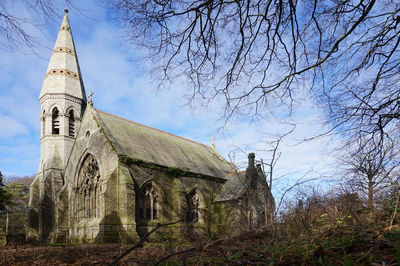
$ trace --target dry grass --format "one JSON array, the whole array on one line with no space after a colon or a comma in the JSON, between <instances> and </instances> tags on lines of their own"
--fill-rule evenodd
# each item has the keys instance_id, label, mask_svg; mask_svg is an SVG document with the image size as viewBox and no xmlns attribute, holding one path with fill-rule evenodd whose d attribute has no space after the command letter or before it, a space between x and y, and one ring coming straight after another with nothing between
<instances>
[{"instance_id":1,"label":"dry grass","mask_svg":"<svg viewBox=\"0 0 400 266\"><path fill-rule=\"evenodd\" d=\"M163 262L163 265L181 265L184 258L189 265L316 265L398 265L400 261L400 233L396 231L370 231L347 227L345 228L330 230L309 236L285 237L273 236L265 232L254 232L230 239L213 241L197 246L195 251L185 254L179 254ZM14 247L7 247L0 250L0 264L5 265L98 265L107 264L129 247L127 246L113 244L105 245L33 246L29 245ZM149 244L144 247L133 251L123 259L119 265L153 265L162 258L177 251L187 249L187 246L165 247Z\"/></svg>"}]
</instances>

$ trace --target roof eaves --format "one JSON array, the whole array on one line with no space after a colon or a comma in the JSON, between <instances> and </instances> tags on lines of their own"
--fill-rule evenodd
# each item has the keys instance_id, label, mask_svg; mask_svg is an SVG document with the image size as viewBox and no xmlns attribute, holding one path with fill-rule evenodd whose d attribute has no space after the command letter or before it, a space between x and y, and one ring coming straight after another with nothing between
<instances>
[{"instance_id":1,"label":"roof eaves","mask_svg":"<svg viewBox=\"0 0 400 266\"><path fill-rule=\"evenodd\" d=\"M226 182L226 179L219 177L212 176L200 173L198 173L190 171L176 167L173 167L161 165L151 162L145 161L140 159L134 158L126 154L120 154L122 153L118 154L119 159L119 163L120 162L128 166L133 164L139 166L156 170L162 172L166 173L168 175L175 177L188 177L193 176L201 178L215 180L221 182Z\"/></svg>"}]
</instances>

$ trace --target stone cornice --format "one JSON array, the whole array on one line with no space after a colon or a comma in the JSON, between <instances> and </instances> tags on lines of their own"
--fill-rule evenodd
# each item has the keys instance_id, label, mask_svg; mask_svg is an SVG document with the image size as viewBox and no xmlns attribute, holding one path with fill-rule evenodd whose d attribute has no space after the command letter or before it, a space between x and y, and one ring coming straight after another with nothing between
<instances>
[{"instance_id":1,"label":"stone cornice","mask_svg":"<svg viewBox=\"0 0 400 266\"><path fill-rule=\"evenodd\" d=\"M64 93L46 93L39 98L41 104L46 100L50 99L54 100L52 99L60 100L58 99L68 100L75 103L80 104L82 104L82 102L87 102L83 99L81 99L72 95L71 95Z\"/></svg>"},{"instance_id":2,"label":"stone cornice","mask_svg":"<svg viewBox=\"0 0 400 266\"><path fill-rule=\"evenodd\" d=\"M48 134L40 138L41 142L41 144L45 142L50 140L51 139L59 139L70 140L74 141L75 139L75 137L67 136L69 135L52 134Z\"/></svg>"},{"instance_id":3,"label":"stone cornice","mask_svg":"<svg viewBox=\"0 0 400 266\"><path fill-rule=\"evenodd\" d=\"M45 117L51 118L52 116L52 114L50 113L46 113L44 117L43 115L41 118L41 120L45 120ZM58 117L65 117L69 118L71 116L67 113L62 113L58 115L60 116ZM79 121L79 122L83 120L78 116L74 116L75 121Z\"/></svg>"}]
</instances>

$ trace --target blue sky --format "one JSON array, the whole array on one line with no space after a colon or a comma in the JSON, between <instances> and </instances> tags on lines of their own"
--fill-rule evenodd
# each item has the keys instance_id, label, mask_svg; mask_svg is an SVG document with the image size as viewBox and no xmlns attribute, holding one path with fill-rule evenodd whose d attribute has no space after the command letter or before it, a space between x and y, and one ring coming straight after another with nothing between
<instances>
[{"instance_id":1,"label":"blue sky","mask_svg":"<svg viewBox=\"0 0 400 266\"><path fill-rule=\"evenodd\" d=\"M83 78L87 93L94 91L93 101L96 108L112 114L206 144L210 145L212 136L216 138L216 147L227 160L229 154L240 167L246 164L246 153L255 151L256 157L268 162L270 155L265 140L277 133L287 130L289 127L269 117L255 121L243 118L232 120L221 130L222 123L220 119L223 109L223 103L216 100L207 107L201 106L194 108L189 107L184 97L186 93L190 93L190 89L184 78L175 80L169 90L156 91L157 82L153 81L146 66L134 59L138 57L135 47L124 44L124 34L117 22L111 19L106 9L92 1L77 1L76 5L81 11L70 9L69 16ZM40 146L40 107L38 98L48 63L64 12L64 6L59 5L60 18L44 26L41 33L32 27L31 32L40 39L42 46L33 51L28 49L10 51L4 47L0 51L0 128L0 170L6 175L22 176L35 174L39 162ZM322 113L308 101L296 103L293 116L282 120L296 124L296 130L283 141L281 148L282 155L278 163L276 176L285 175L295 179L312 169L314 175L331 173L334 158L330 151L335 146L334 141L324 138L298 144L303 139L319 134L325 130ZM22 8L17 9L22 14L29 14Z\"/></svg>"}]
</instances>

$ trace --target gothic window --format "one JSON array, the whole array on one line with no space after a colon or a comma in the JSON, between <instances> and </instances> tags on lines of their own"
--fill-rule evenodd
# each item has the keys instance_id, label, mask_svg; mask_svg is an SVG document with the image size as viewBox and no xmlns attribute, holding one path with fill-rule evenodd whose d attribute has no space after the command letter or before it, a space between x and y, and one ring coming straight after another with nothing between
<instances>
[{"instance_id":1,"label":"gothic window","mask_svg":"<svg viewBox=\"0 0 400 266\"><path fill-rule=\"evenodd\" d=\"M54 108L52 114L52 134L60 134L60 123L59 112L57 108Z\"/></svg>"},{"instance_id":2,"label":"gothic window","mask_svg":"<svg viewBox=\"0 0 400 266\"><path fill-rule=\"evenodd\" d=\"M70 137L74 137L75 135L75 119L74 112L72 109L69 113L69 135Z\"/></svg>"},{"instance_id":3,"label":"gothic window","mask_svg":"<svg viewBox=\"0 0 400 266\"><path fill-rule=\"evenodd\" d=\"M196 195L196 190L193 190L192 192L188 194L187 198L187 202L186 221L189 223L193 222L197 222L199 219L199 206L200 200L197 194Z\"/></svg>"},{"instance_id":4,"label":"gothic window","mask_svg":"<svg viewBox=\"0 0 400 266\"><path fill-rule=\"evenodd\" d=\"M79 193L78 197L80 203L78 204L82 207L80 211L81 215L80 216L84 218L90 218L99 217L99 200L100 176L99 167L96 160L92 155L88 155L82 164L79 174L78 184L79 188Z\"/></svg>"},{"instance_id":5,"label":"gothic window","mask_svg":"<svg viewBox=\"0 0 400 266\"><path fill-rule=\"evenodd\" d=\"M153 186L151 184L147 184L142 190L139 196L138 204L139 206L138 210L139 212L139 219L149 220L153 220L158 218L158 195L155 190Z\"/></svg>"}]
</instances>

